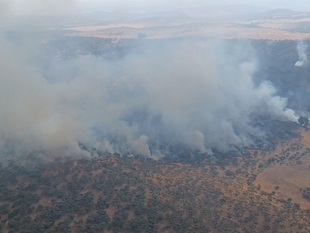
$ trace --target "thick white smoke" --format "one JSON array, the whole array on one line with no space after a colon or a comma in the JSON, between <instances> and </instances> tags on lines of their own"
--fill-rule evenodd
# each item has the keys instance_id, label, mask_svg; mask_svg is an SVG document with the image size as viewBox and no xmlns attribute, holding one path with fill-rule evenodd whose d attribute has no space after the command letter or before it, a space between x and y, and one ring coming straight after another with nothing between
<instances>
[{"instance_id":1,"label":"thick white smoke","mask_svg":"<svg viewBox=\"0 0 310 233\"><path fill-rule=\"evenodd\" d=\"M304 43L304 41L298 41L297 44L297 48L299 59L295 64L295 66L303 66L303 65L307 64L308 61L306 51L308 47L307 44Z\"/></svg>"},{"instance_id":2,"label":"thick white smoke","mask_svg":"<svg viewBox=\"0 0 310 233\"><path fill-rule=\"evenodd\" d=\"M109 153L138 154L148 157L160 157L169 151L169 145L186 144L190 149L210 154L212 149L226 151L235 145L248 145L252 142L249 136L260 136L264 133L250 125L250 115L258 113L285 120L297 121L294 111L286 108L286 99L279 97L271 83L263 82L257 87L253 81L253 75L256 69L255 57L252 49L238 46L228 52L226 43L217 41L202 41L184 40L183 42L163 43L159 46L141 46L140 52L133 52L121 59L111 61L95 57L82 57L68 60L56 58L45 68L43 76L40 66L36 64L28 45L20 44L17 50L7 39L0 40L0 84L0 141L2 148L12 145L18 151L42 151L53 154L58 153L73 155L87 154L83 147Z\"/></svg>"}]
</instances>

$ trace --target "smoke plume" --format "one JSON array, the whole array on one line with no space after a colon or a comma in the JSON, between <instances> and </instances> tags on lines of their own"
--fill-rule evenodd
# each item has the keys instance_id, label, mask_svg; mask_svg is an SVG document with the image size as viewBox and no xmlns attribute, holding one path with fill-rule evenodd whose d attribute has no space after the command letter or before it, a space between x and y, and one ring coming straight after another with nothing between
<instances>
[{"instance_id":1,"label":"smoke plume","mask_svg":"<svg viewBox=\"0 0 310 233\"><path fill-rule=\"evenodd\" d=\"M304 43L304 41L298 41L297 44L297 48L299 59L295 64L295 66L303 66L303 65L307 64L308 61L306 51L308 47L307 44Z\"/></svg>"},{"instance_id":2,"label":"smoke plume","mask_svg":"<svg viewBox=\"0 0 310 233\"><path fill-rule=\"evenodd\" d=\"M274 118L293 121L298 120L293 111L286 108L286 99L279 96L271 83L264 81L256 86L253 81L253 75L258 67L253 48L236 45L232 46L223 41L210 40L202 41L186 40L170 42L141 43L139 48L118 59L109 59L93 56L83 56L71 58L63 58L55 57L43 66L39 61L42 54L36 52L34 42L13 43L3 36L0 42L0 83L0 145L3 149L11 148L16 153L39 151L48 154L75 155L86 155L99 152L113 154L141 155L156 158L164 156L171 152L171 146L184 145L201 153L212 153L212 150L228 151L237 146L250 146L253 142L253 137L260 137L265 133L251 124L251 115L256 114L264 114Z\"/></svg>"}]
</instances>

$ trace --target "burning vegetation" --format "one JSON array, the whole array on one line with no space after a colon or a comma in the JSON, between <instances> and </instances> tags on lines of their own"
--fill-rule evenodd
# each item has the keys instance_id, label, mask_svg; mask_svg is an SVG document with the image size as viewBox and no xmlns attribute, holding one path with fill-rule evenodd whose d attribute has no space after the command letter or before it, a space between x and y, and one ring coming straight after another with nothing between
<instances>
[{"instance_id":1,"label":"burning vegetation","mask_svg":"<svg viewBox=\"0 0 310 233\"><path fill-rule=\"evenodd\" d=\"M36 27L31 26L34 18L11 18L5 15L11 6L4 1L0 5L0 12L6 17L0 17L0 113L0 232L42 233L63 232L93 233L98 232L177 232L310 232L310 182L306 178L310 176L310 134L308 129L310 106L310 86L308 56L309 40L282 40L224 39L195 36L194 28L203 26L185 15L165 21L169 27L184 31L183 36L158 35L167 29L160 26L163 22L153 19L135 19L133 24L121 22L114 25L76 27L76 19L52 17L47 13ZM262 30L263 22L240 25L239 21L234 27L250 32ZM48 0L51 11L61 11L59 4ZM29 7L45 8L46 4L32 1ZM23 27L9 25L21 19L27 19ZM84 29L95 33L108 37L85 36ZM150 28L157 32L149 36ZM52 19L56 20L54 24L47 23ZM135 37L125 37L134 32ZM231 30L237 30L228 24Z\"/></svg>"}]
</instances>

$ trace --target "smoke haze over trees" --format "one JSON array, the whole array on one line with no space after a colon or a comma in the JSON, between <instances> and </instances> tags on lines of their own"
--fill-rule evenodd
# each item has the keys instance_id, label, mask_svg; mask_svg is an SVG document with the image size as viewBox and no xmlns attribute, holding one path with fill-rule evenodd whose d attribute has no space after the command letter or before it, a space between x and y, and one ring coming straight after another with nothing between
<instances>
[{"instance_id":1,"label":"smoke haze over trees","mask_svg":"<svg viewBox=\"0 0 310 233\"><path fill-rule=\"evenodd\" d=\"M0 231L7 232L130 232L277 232L285 230L293 232L309 232L310 194L310 133L309 129L310 101L310 68L308 60L310 53L310 13L283 9L268 9L256 6L232 5L223 7L219 5L249 3L241 0L229 1L143 1L51 0L6 0L0 3ZM269 7L292 4L287 1L263 1L257 4L268 3Z\"/></svg>"},{"instance_id":2,"label":"smoke haze over trees","mask_svg":"<svg viewBox=\"0 0 310 233\"><path fill-rule=\"evenodd\" d=\"M185 38L153 40L142 39L122 40L115 44L112 40L102 39L86 39L63 36L63 32L43 29L28 18L25 22L2 19L6 26L1 29L0 44L1 59L0 64L1 73L0 102L0 145L7 150L11 148L15 154L34 151L53 154L60 152L68 155L96 153L114 153L158 158L174 153L172 147L185 146L194 152L211 154L215 151L226 152L246 147L255 147L256 139L267 140L267 131L256 124L259 117L297 123L298 115L293 110L287 107L287 98L280 95L266 73L259 78L255 78L260 74L262 63L256 49L249 40L236 41L232 40ZM48 9L61 13L68 4L75 5L76 1L66 1L65 6L49 1L43 4L32 0L25 9L32 14ZM4 1L1 15L5 16L16 11L17 7Z\"/></svg>"},{"instance_id":3,"label":"smoke haze over trees","mask_svg":"<svg viewBox=\"0 0 310 233\"><path fill-rule=\"evenodd\" d=\"M253 75L256 71L258 62L251 46L241 46L241 44L215 40L167 40L148 43L140 41L136 51L129 51L125 55L111 59L95 56L87 56L68 58L51 57L44 63L44 71L35 51L41 45L33 41L8 40L4 34L1 43L1 54L6 55L1 60L1 121L0 125L2 145L15 142L21 150L48 150L61 149L70 153L87 153L80 149L81 144L88 148L94 148L104 152L126 154L125 153L159 157L169 152L169 145L184 144L203 153L212 153L210 150L227 151L239 145L250 146L253 142L253 137L264 136L264 132L251 125L251 116L256 114L265 115L284 120L297 121L297 117L292 110L286 108L286 99L279 96L271 82L261 81L257 86L253 80ZM49 54L39 54L43 57Z\"/></svg>"}]
</instances>

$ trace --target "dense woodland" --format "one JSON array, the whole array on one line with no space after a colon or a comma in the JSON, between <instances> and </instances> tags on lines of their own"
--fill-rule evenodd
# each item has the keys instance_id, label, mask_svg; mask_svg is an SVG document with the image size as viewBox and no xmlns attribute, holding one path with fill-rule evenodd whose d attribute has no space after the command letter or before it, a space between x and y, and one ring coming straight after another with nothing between
<instances>
[{"instance_id":1,"label":"dense woodland","mask_svg":"<svg viewBox=\"0 0 310 233\"><path fill-rule=\"evenodd\" d=\"M260 186L253 184L257 175L267 167L277 164L298 164L303 157L310 155L310 147L303 151L299 141L283 151L282 155L273 155L269 152L253 151L248 156L217 159L206 158L202 161L185 164L179 163L168 163L164 160L158 161L147 159L110 156L94 157L90 159L66 160L60 158L48 163L39 162L34 154L18 160L10 160L0 169L0 211L2 232L88 232L246 232L309 232L310 228L309 209L300 208L299 204L294 203L290 198L286 200L274 198L275 194L280 187L275 187L273 192L269 193L260 190ZM300 195L309 200L309 188L305 188Z\"/></svg>"},{"instance_id":2,"label":"dense woodland","mask_svg":"<svg viewBox=\"0 0 310 233\"><path fill-rule=\"evenodd\" d=\"M309 64L301 67L295 66L295 62L298 61L297 47L297 42L289 40L277 41L255 40L251 42L255 48L259 63L258 71L256 75L256 80L270 80L277 89L277 90L280 95L288 98L288 105L289 107L297 110L309 112L310 106L309 96L310 78L309 76L310 70ZM306 52L309 57L309 49L308 48ZM309 45L309 41L304 42Z\"/></svg>"}]
</instances>

